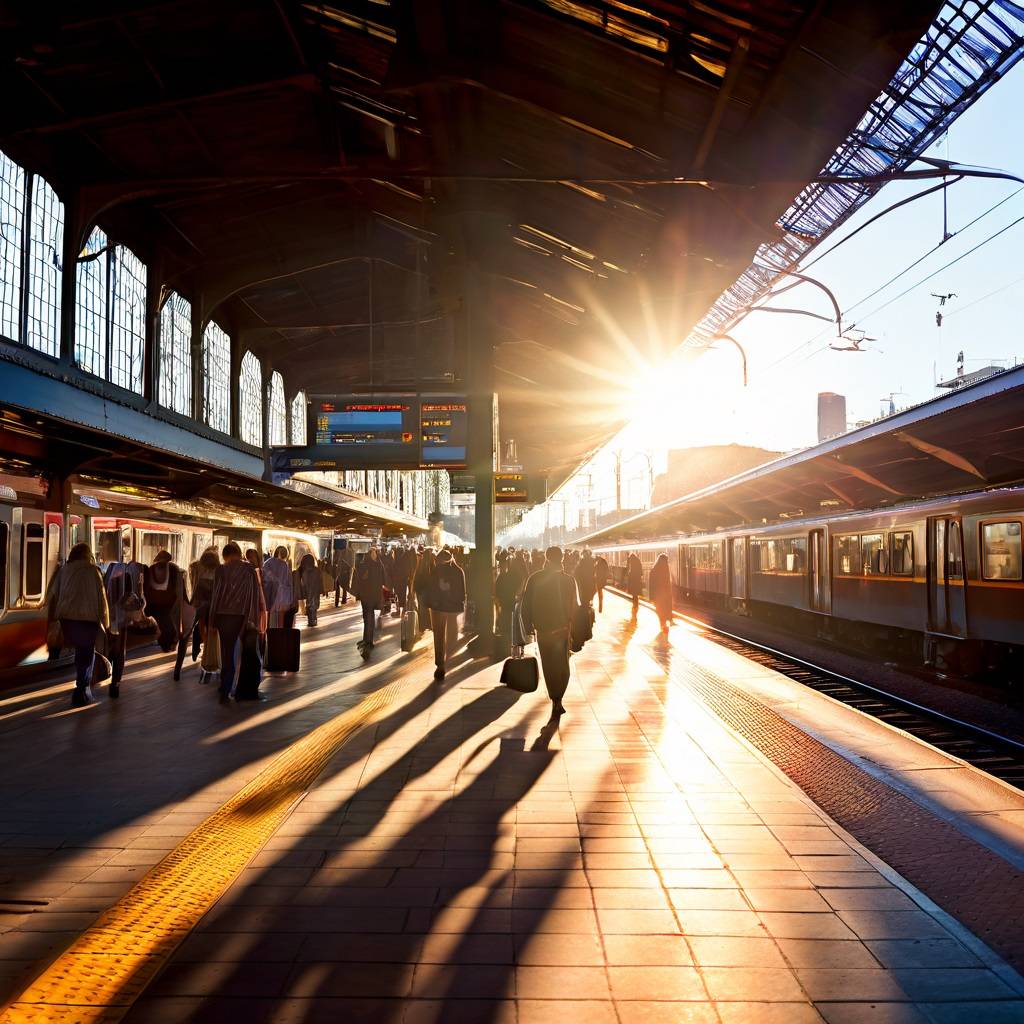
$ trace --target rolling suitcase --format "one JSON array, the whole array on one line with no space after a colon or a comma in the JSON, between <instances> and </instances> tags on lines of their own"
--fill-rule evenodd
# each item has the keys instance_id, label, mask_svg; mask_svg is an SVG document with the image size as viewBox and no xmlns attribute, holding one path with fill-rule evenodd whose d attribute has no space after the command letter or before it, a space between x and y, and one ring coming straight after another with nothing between
<instances>
[{"instance_id":1,"label":"rolling suitcase","mask_svg":"<svg viewBox=\"0 0 1024 1024\"><path fill-rule=\"evenodd\" d=\"M403 613L401 620L401 649L406 652L412 651L419 633L418 619L417 610L410 608Z\"/></svg>"},{"instance_id":2,"label":"rolling suitcase","mask_svg":"<svg viewBox=\"0 0 1024 1024\"><path fill-rule=\"evenodd\" d=\"M500 678L501 683L520 693L529 693L537 690L539 683L539 671L537 659L533 657L525 657L521 655L522 648L517 648L514 656L505 661Z\"/></svg>"},{"instance_id":3,"label":"rolling suitcase","mask_svg":"<svg viewBox=\"0 0 1024 1024\"><path fill-rule=\"evenodd\" d=\"M259 699L259 686L262 680L263 665L260 654L258 633L250 630L244 633L242 638L239 670L235 692L235 700L242 701Z\"/></svg>"},{"instance_id":4,"label":"rolling suitcase","mask_svg":"<svg viewBox=\"0 0 1024 1024\"><path fill-rule=\"evenodd\" d=\"M278 672L295 672L299 671L300 655L300 630L293 628L274 628L267 631L265 667L267 671Z\"/></svg>"}]
</instances>

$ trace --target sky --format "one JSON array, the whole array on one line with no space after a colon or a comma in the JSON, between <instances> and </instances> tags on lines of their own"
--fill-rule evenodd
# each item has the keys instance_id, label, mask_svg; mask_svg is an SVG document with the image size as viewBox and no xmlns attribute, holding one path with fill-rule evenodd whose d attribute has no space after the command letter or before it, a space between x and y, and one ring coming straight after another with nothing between
<instances>
[{"instance_id":1,"label":"sky","mask_svg":"<svg viewBox=\"0 0 1024 1024\"><path fill-rule=\"evenodd\" d=\"M740 354L729 344L691 358L671 360L652 375L658 393L652 401L650 368L646 368L634 419L621 435L555 494L556 501L530 512L524 531L544 517L575 527L585 505L601 513L615 508L615 463L619 461L622 507L645 507L652 477L664 468L667 449L736 442L786 452L816 443L817 393L830 390L847 396L848 423L877 418L892 398L897 409L936 397L935 381L955 376L957 353L964 352L966 373L993 362L1009 366L1024 358L1024 185L989 179L967 179L946 190L949 239L944 242L942 192L895 210L817 262L808 272L831 288L843 310L844 328L868 336L861 353L832 351L836 326L798 315L754 313L730 331L748 354L749 386L743 388ZM1024 66L1022 62L963 115L927 153L961 163L999 168L1024 177L1024 133L1020 129L1020 111L1024 109ZM891 182L818 248L823 252L887 206L936 182ZM812 285L798 285L777 304L832 316L829 299ZM918 286L919 282L963 254L964 258ZM1019 218L1023 220L988 243L986 239ZM924 255L920 263L889 285L888 281ZM941 307L933 294L956 294ZM934 320L937 311L944 313L941 329Z\"/></svg>"}]
</instances>

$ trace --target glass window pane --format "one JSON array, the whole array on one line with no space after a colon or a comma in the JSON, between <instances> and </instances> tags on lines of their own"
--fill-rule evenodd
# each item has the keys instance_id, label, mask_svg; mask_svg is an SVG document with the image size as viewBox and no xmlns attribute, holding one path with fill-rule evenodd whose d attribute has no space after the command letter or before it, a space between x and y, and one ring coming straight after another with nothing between
<instances>
[{"instance_id":1,"label":"glass window pane","mask_svg":"<svg viewBox=\"0 0 1024 1024\"><path fill-rule=\"evenodd\" d=\"M64 225L64 206L46 180L37 175L33 178L32 197L30 212L30 232L26 345L56 359L60 353L60 320Z\"/></svg>"},{"instance_id":2,"label":"glass window pane","mask_svg":"<svg viewBox=\"0 0 1024 1024\"><path fill-rule=\"evenodd\" d=\"M963 579L962 541L960 524L956 521L950 521L948 529L947 556L947 579Z\"/></svg>"},{"instance_id":3,"label":"glass window pane","mask_svg":"<svg viewBox=\"0 0 1024 1024\"><path fill-rule=\"evenodd\" d=\"M53 578L61 557L61 526L55 523L50 523L47 527L47 536L46 559L47 566L46 579L48 581Z\"/></svg>"},{"instance_id":4,"label":"glass window pane","mask_svg":"<svg viewBox=\"0 0 1024 1024\"><path fill-rule=\"evenodd\" d=\"M290 444L295 445L305 445L307 441L307 399L304 391L299 391L292 400L290 416Z\"/></svg>"},{"instance_id":5,"label":"glass window pane","mask_svg":"<svg viewBox=\"0 0 1024 1024\"><path fill-rule=\"evenodd\" d=\"M44 533L42 523L29 523L24 525L23 558L23 596L26 601L37 601L42 598L44 589L43 582L44 552Z\"/></svg>"},{"instance_id":6,"label":"glass window pane","mask_svg":"<svg viewBox=\"0 0 1024 1024\"><path fill-rule=\"evenodd\" d=\"M1009 522L1005 523L991 523L983 525L983 578L989 580L1014 580L1018 581L1022 579L1022 547L1020 522Z\"/></svg>"},{"instance_id":7,"label":"glass window pane","mask_svg":"<svg viewBox=\"0 0 1024 1024\"><path fill-rule=\"evenodd\" d=\"M887 559L885 555L884 534L869 534L861 536L861 556L862 574L867 575L887 574Z\"/></svg>"},{"instance_id":8,"label":"glass window pane","mask_svg":"<svg viewBox=\"0 0 1024 1024\"><path fill-rule=\"evenodd\" d=\"M75 362L86 372L105 378L107 371L108 301L108 270L107 235L97 226L92 231L76 265Z\"/></svg>"},{"instance_id":9,"label":"glass window pane","mask_svg":"<svg viewBox=\"0 0 1024 1024\"><path fill-rule=\"evenodd\" d=\"M142 393L143 366L146 332L146 312L147 266L129 249L119 244L110 255L111 297L111 364L108 379L116 385L138 394ZM187 391L190 407L191 401L190 309L188 326L189 342L188 355L189 381Z\"/></svg>"},{"instance_id":10,"label":"glass window pane","mask_svg":"<svg viewBox=\"0 0 1024 1024\"><path fill-rule=\"evenodd\" d=\"M250 352L246 352L241 362L239 385L239 434L241 440L255 446L262 447L263 420L262 399L262 374L259 360Z\"/></svg>"},{"instance_id":11,"label":"glass window pane","mask_svg":"<svg viewBox=\"0 0 1024 1024\"><path fill-rule=\"evenodd\" d=\"M158 401L162 406L186 416L191 415L192 407L191 316L191 304L180 295L172 292L160 312L159 349L159 378Z\"/></svg>"},{"instance_id":12,"label":"glass window pane","mask_svg":"<svg viewBox=\"0 0 1024 1024\"><path fill-rule=\"evenodd\" d=\"M25 177L23 169L0 151L0 334L14 341L21 340L21 280Z\"/></svg>"},{"instance_id":13,"label":"glass window pane","mask_svg":"<svg viewBox=\"0 0 1024 1024\"><path fill-rule=\"evenodd\" d=\"M891 571L893 575L912 576L914 572L913 555L913 534L909 532L892 533L891 544L892 548Z\"/></svg>"},{"instance_id":14,"label":"glass window pane","mask_svg":"<svg viewBox=\"0 0 1024 1024\"><path fill-rule=\"evenodd\" d=\"M203 343L204 367L203 373L204 391L204 421L212 428L226 433L230 432L230 403L231 397L230 376L231 354L230 338L220 326L211 321L205 329Z\"/></svg>"},{"instance_id":15,"label":"glass window pane","mask_svg":"<svg viewBox=\"0 0 1024 1024\"><path fill-rule=\"evenodd\" d=\"M268 410L269 416L268 444L272 446L279 446L287 444L287 414L283 379L280 373L276 371L272 373L268 388L269 406Z\"/></svg>"},{"instance_id":16,"label":"glass window pane","mask_svg":"<svg viewBox=\"0 0 1024 1024\"><path fill-rule=\"evenodd\" d=\"M838 536L835 540L835 556L836 560L835 575L861 575L861 554L860 539L858 535Z\"/></svg>"}]
</instances>

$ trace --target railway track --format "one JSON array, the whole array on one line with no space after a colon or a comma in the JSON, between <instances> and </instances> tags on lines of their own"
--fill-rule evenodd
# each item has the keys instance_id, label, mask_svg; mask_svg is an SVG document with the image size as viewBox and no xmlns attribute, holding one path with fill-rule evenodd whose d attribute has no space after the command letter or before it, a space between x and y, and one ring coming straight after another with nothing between
<instances>
[{"instance_id":1,"label":"railway track","mask_svg":"<svg viewBox=\"0 0 1024 1024\"><path fill-rule=\"evenodd\" d=\"M981 727L893 694L869 683L849 677L676 611L676 617L698 626L719 644L755 662L903 731L1015 788L1024 791L1024 744Z\"/></svg>"}]
</instances>

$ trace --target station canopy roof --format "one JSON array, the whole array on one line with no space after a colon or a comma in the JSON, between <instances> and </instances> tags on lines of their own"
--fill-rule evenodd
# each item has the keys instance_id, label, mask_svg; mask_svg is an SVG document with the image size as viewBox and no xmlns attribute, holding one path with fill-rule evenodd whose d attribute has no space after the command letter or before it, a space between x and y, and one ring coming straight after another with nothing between
<instances>
[{"instance_id":1,"label":"station canopy roof","mask_svg":"<svg viewBox=\"0 0 1024 1024\"><path fill-rule=\"evenodd\" d=\"M9 4L0 15L6 57L0 70L5 102L0 145L12 158L46 175L67 203L68 225L84 239L95 222L151 263L166 289L175 289L284 375L289 391L456 387L466 376L468 349L487 342L495 345L502 436L515 439L526 470L563 476L623 421L622 391L641 357L655 363L672 349L749 264L758 244L778 234L776 220L852 129L938 11L938 3L900 4L885 0L520 0L215 0L112 1L97 5ZM679 177L706 178L714 188L668 183Z\"/></svg>"},{"instance_id":2,"label":"station canopy roof","mask_svg":"<svg viewBox=\"0 0 1024 1024\"><path fill-rule=\"evenodd\" d=\"M1024 366L1006 371L802 451L781 458L628 519L581 539L580 544L632 543L736 526L750 526L824 514L883 508L911 500L1024 483L1024 421L1020 415L1024 396Z\"/></svg>"},{"instance_id":3,"label":"station canopy roof","mask_svg":"<svg viewBox=\"0 0 1024 1024\"><path fill-rule=\"evenodd\" d=\"M330 484L311 484L296 479L281 487L243 473L204 466L187 454L158 449L49 416L27 413L0 404L0 487L43 497L56 479L66 479L68 506L73 513L95 514L96 502L108 512L131 518L189 520L217 525L380 535L384 537L414 537L427 531L428 521Z\"/></svg>"}]
</instances>

